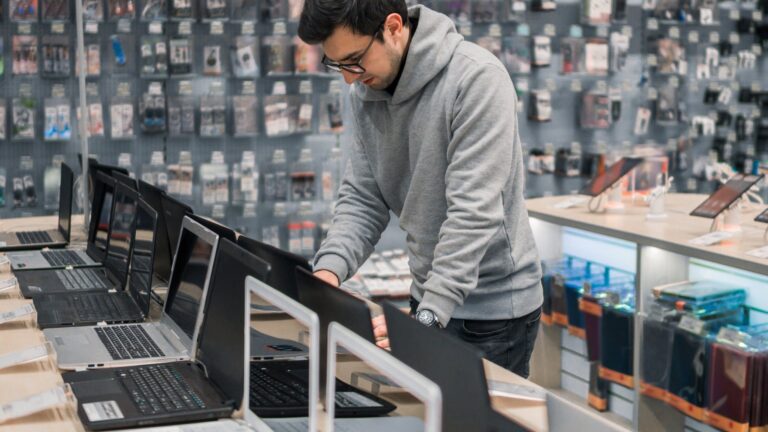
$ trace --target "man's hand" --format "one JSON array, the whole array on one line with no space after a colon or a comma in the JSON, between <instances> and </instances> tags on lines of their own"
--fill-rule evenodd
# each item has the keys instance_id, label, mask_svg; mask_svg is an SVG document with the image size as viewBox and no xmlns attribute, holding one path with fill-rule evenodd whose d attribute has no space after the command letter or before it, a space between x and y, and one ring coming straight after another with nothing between
<instances>
[{"instance_id":1,"label":"man's hand","mask_svg":"<svg viewBox=\"0 0 768 432\"><path fill-rule=\"evenodd\" d=\"M372 319L372 321L376 343L379 348L389 349L390 347L386 325L385 319L384 315L378 315Z\"/></svg>"},{"instance_id":2,"label":"man's hand","mask_svg":"<svg viewBox=\"0 0 768 432\"><path fill-rule=\"evenodd\" d=\"M319 270L314 272L314 276L318 278L335 287L339 287L340 284L338 276L332 272L327 270Z\"/></svg>"}]
</instances>

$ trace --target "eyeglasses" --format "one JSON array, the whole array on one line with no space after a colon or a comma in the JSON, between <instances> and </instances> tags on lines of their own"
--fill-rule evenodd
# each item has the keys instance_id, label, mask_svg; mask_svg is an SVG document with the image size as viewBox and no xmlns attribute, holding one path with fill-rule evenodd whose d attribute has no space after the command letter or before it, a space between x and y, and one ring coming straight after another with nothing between
<instances>
[{"instance_id":1,"label":"eyeglasses","mask_svg":"<svg viewBox=\"0 0 768 432\"><path fill-rule=\"evenodd\" d=\"M328 69L332 71L339 72L343 70L353 74L359 75L365 73L366 69L361 64L361 63L374 42L379 35L380 29L374 34L368 45L359 57L358 62L344 64L330 61L325 55L323 55L322 64Z\"/></svg>"}]
</instances>

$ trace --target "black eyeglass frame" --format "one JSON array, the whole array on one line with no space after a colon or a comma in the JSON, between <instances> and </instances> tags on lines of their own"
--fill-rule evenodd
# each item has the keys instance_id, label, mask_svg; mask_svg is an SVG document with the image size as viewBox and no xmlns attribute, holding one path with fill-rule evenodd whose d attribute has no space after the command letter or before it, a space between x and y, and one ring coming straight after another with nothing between
<instances>
[{"instance_id":1,"label":"black eyeglass frame","mask_svg":"<svg viewBox=\"0 0 768 432\"><path fill-rule=\"evenodd\" d=\"M377 38L381 31L381 28L385 22L383 22L372 36L372 38L365 50L362 52L358 61L354 63L348 63L344 64L330 61L324 53L321 63L328 69L332 71L339 72L343 70L353 74L360 75L366 72L366 70L361 63L364 59L367 53Z\"/></svg>"}]
</instances>

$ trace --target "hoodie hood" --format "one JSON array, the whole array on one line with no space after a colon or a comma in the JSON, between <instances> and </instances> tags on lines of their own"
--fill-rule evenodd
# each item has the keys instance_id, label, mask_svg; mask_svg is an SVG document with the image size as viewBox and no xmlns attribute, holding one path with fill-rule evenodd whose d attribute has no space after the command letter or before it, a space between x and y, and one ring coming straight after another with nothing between
<instances>
[{"instance_id":1,"label":"hoodie hood","mask_svg":"<svg viewBox=\"0 0 768 432\"><path fill-rule=\"evenodd\" d=\"M391 95L383 90L376 90L368 87L359 82L353 84L355 94L364 101L376 101L391 100L392 105L407 101L415 95L448 65L456 49L463 38L456 30L453 22L446 16L421 5L409 7L409 18L418 19L418 27L412 36L404 68L395 92Z\"/></svg>"}]
</instances>

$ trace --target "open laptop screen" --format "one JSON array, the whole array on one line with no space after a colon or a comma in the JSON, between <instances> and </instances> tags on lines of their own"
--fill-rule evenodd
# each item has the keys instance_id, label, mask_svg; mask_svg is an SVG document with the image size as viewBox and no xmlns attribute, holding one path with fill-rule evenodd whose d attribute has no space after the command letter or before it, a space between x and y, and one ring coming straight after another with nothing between
<instances>
[{"instance_id":1,"label":"open laptop screen","mask_svg":"<svg viewBox=\"0 0 768 432\"><path fill-rule=\"evenodd\" d=\"M166 312L173 320L190 338L194 337L195 326L202 296L204 291L209 264L213 258L214 243L208 242L186 229L181 232L177 255L174 262L174 268L169 288Z\"/></svg>"},{"instance_id":2,"label":"open laptop screen","mask_svg":"<svg viewBox=\"0 0 768 432\"><path fill-rule=\"evenodd\" d=\"M243 313L236 313L245 309L245 280L248 275L263 279L269 271L268 264L226 239L220 239L214 264L207 301L206 316L201 329L198 358L206 367L209 377L230 397L237 401L236 406L240 404L243 393L244 377L243 361L245 354L243 329L245 325L245 317Z\"/></svg>"},{"instance_id":3,"label":"open laptop screen","mask_svg":"<svg viewBox=\"0 0 768 432\"><path fill-rule=\"evenodd\" d=\"M72 200L74 175L71 169L66 164L62 163L61 166L61 178L59 200L59 207L58 212L59 218L59 231L64 237L68 241L70 237Z\"/></svg>"},{"instance_id":4,"label":"open laptop screen","mask_svg":"<svg viewBox=\"0 0 768 432\"><path fill-rule=\"evenodd\" d=\"M152 282L153 260L155 246L157 218L157 212L143 200L139 200L139 204L137 208L135 229L133 235L133 252L131 256L130 275L129 281L130 293L146 317L149 311Z\"/></svg>"},{"instance_id":5,"label":"open laptop screen","mask_svg":"<svg viewBox=\"0 0 768 432\"><path fill-rule=\"evenodd\" d=\"M310 271L311 267L306 259L300 256L287 252L264 243L241 235L237 241L239 245L253 254L270 264L271 270L268 279L264 281L272 287L293 299L298 300L298 294L296 278L296 267L300 267Z\"/></svg>"},{"instance_id":6,"label":"open laptop screen","mask_svg":"<svg viewBox=\"0 0 768 432\"><path fill-rule=\"evenodd\" d=\"M168 235L162 204L162 200L164 193L162 190L146 182L139 180L139 191L143 200L145 200L157 213L157 227L156 236L157 240L155 248L154 259L154 271L161 280L167 282L170 277L172 257L171 252L171 248L175 248L176 244L170 245Z\"/></svg>"},{"instance_id":7,"label":"open laptop screen","mask_svg":"<svg viewBox=\"0 0 768 432\"><path fill-rule=\"evenodd\" d=\"M116 278L123 287L127 277L129 253L130 253L132 232L134 225L138 197L136 192L122 185L118 185L116 189L114 209L110 228L106 260L105 265Z\"/></svg>"},{"instance_id":8,"label":"open laptop screen","mask_svg":"<svg viewBox=\"0 0 768 432\"><path fill-rule=\"evenodd\" d=\"M93 244L97 251L101 255L100 260L106 253L109 228L111 222L114 191L116 181L112 178L102 173L98 173L96 177L94 204L98 209L98 213L91 213L94 220L89 239Z\"/></svg>"},{"instance_id":9,"label":"open laptop screen","mask_svg":"<svg viewBox=\"0 0 768 432\"><path fill-rule=\"evenodd\" d=\"M173 263L173 258L176 253L178 242L184 216L188 215L193 213L191 207L165 194L162 198L163 216L165 220L169 239L171 260Z\"/></svg>"}]
</instances>

